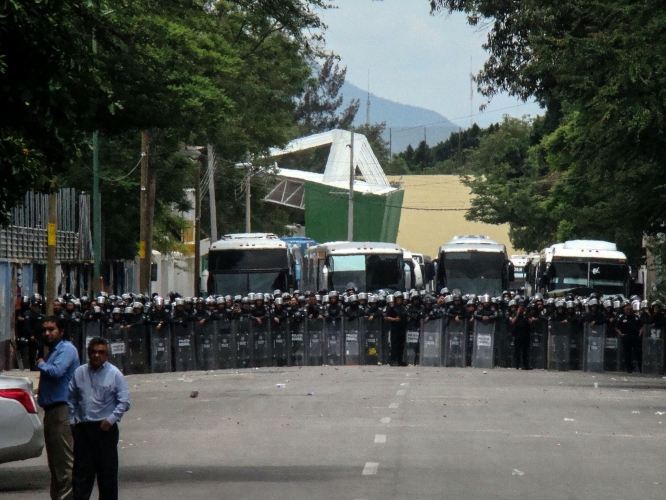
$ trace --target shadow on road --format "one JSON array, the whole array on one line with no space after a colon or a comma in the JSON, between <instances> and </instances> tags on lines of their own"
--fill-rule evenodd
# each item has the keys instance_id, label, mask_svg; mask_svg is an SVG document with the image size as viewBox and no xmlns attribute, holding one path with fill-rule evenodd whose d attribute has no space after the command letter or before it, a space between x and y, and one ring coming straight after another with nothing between
<instances>
[{"instance_id":1,"label":"shadow on road","mask_svg":"<svg viewBox=\"0 0 666 500\"><path fill-rule=\"evenodd\" d=\"M320 482L340 480L349 477L357 478L361 465L340 467L295 465L291 466L197 466L177 465L124 467L121 464L119 483L162 483L233 482L247 483L260 482L306 482L313 481ZM29 467L21 469L0 469L0 492L47 491L49 486L49 473L47 467Z\"/></svg>"}]
</instances>

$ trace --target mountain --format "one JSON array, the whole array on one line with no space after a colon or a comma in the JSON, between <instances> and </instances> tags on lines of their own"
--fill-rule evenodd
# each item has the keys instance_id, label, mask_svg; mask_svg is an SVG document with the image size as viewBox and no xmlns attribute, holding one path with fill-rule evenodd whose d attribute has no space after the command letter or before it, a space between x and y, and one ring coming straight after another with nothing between
<instances>
[{"instance_id":1,"label":"mountain","mask_svg":"<svg viewBox=\"0 0 666 500\"><path fill-rule=\"evenodd\" d=\"M451 122L444 116L434 111L419 107L407 105L382 98L370 93L371 106L370 111L370 123L377 123L386 122L386 131L384 137L386 141L392 136L392 150L394 154L404 151L410 143L415 148L424 138L424 127L426 131L426 141L431 146L448 139L452 132L459 130L459 126ZM365 123L366 117L366 109L367 93L368 92L346 81L341 91L344 98L344 107L353 99L357 99L362 102L353 125L361 125ZM392 128L392 133L388 130Z\"/></svg>"}]
</instances>

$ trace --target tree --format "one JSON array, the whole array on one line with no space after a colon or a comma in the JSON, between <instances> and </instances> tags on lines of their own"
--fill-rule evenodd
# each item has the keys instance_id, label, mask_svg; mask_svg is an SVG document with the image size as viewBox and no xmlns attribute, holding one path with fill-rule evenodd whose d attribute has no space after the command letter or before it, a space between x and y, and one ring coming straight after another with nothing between
<instances>
[{"instance_id":1,"label":"tree","mask_svg":"<svg viewBox=\"0 0 666 500\"><path fill-rule=\"evenodd\" d=\"M323 58L323 62L319 64L317 60L313 61L313 76L307 81L304 91L299 99L294 118L299 125L299 135L304 136L340 128L349 129L358 111L360 104L359 100L352 100L346 108L341 110L344 96L340 92L345 81L346 73L346 68L340 68L337 55L331 53Z\"/></svg>"},{"instance_id":2,"label":"tree","mask_svg":"<svg viewBox=\"0 0 666 500\"><path fill-rule=\"evenodd\" d=\"M223 148L225 155L236 157L266 151L270 146L284 144L290 138L295 98L301 91L310 72L306 63L319 49L322 37L309 34L323 27L317 13L328 6L324 0L249 0L204 2L192 0L122 2L118 0L107 0L101 4L78 0L71 2L5 2L0 18L0 99L3 103L0 126L0 164L3 173L13 172L16 183L13 192L1 192L0 207L6 213L28 188L41 188L54 176L66 174L87 151L90 134L97 129L108 138L139 130L170 131L188 144L201 137ZM7 162L16 148L31 152L21 161ZM93 54L93 37L98 50Z\"/></svg>"},{"instance_id":3,"label":"tree","mask_svg":"<svg viewBox=\"0 0 666 500\"><path fill-rule=\"evenodd\" d=\"M490 55L477 79L480 90L490 98L501 90L523 98L535 97L548 111L545 120L540 124L542 137L536 152L539 160L545 164L552 183L542 197L530 200L532 205L541 203L560 218L555 233L558 239L566 237L604 237L615 240L636 262L640 262L641 234L660 232L666 210L663 188L666 184L666 173L661 167L666 141L663 131L666 102L661 98L666 80L665 62L658 52L666 40L666 6L658 3L615 0L604 2L534 0L519 4L496 0L432 0L432 9L466 12L470 24L488 23L491 27L485 47Z\"/></svg>"}]
</instances>

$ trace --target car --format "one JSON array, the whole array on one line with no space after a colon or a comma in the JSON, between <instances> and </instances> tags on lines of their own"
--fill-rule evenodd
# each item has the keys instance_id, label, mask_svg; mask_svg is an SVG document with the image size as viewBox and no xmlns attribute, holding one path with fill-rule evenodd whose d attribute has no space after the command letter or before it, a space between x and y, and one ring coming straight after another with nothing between
<instances>
[{"instance_id":1,"label":"car","mask_svg":"<svg viewBox=\"0 0 666 500\"><path fill-rule=\"evenodd\" d=\"M44 446L44 438L43 425L37 413L37 407L34 396L32 383L28 378L0 375L0 436L0 463L30 459L41 456Z\"/></svg>"}]
</instances>

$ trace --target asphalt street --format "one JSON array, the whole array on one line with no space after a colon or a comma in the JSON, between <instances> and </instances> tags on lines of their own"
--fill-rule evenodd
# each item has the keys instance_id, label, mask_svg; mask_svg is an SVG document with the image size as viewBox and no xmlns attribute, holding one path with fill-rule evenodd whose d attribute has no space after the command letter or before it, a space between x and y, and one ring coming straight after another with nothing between
<instances>
[{"instance_id":1,"label":"asphalt street","mask_svg":"<svg viewBox=\"0 0 666 500\"><path fill-rule=\"evenodd\" d=\"M159 374L128 376L133 404L121 423L120 464L121 499L363 499L621 499L634 498L663 500L666 496L666 379L576 372L456 369L445 368L337 367L325 366ZM45 456L30 461L0 465L0 498L10 500L48 498L48 473Z\"/></svg>"}]
</instances>

